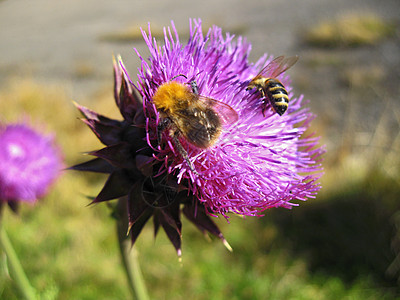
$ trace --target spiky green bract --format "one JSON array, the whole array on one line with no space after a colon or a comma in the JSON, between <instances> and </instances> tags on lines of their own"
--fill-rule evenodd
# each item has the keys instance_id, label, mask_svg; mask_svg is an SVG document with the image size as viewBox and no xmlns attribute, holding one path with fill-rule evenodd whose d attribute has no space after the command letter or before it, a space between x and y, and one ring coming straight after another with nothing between
<instances>
[{"instance_id":1,"label":"spiky green bract","mask_svg":"<svg viewBox=\"0 0 400 300\"><path fill-rule=\"evenodd\" d=\"M194 196L189 194L184 182L178 184L176 178L171 175L156 176L159 172L158 170L162 164L154 159L153 154L154 150L149 147L146 140L146 119L143 113L142 101L133 88L123 70L122 61L114 61L115 97L116 103L123 117L121 121L108 118L80 105L76 104L83 116L83 120L106 147L102 149L88 153L95 159L70 167L75 170L110 174L103 188L92 203L97 203L120 198L126 198L126 208L129 221L127 231L134 244L146 222L153 218L155 235L162 227L180 257L181 254L181 217L182 213L204 233L208 232L218 237L227 245L227 243L219 229L206 212L204 205L194 199Z\"/></svg>"}]
</instances>

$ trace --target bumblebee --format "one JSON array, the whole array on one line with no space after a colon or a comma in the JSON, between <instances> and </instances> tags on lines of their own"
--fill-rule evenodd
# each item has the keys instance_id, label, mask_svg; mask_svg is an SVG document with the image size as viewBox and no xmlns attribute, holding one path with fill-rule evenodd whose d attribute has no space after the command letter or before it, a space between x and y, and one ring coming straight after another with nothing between
<instances>
[{"instance_id":1,"label":"bumblebee","mask_svg":"<svg viewBox=\"0 0 400 300\"><path fill-rule=\"evenodd\" d=\"M259 72L258 75L253 78L248 85L247 90L255 88L260 92L263 99L263 104L262 112L264 116L267 107L267 103L265 99L267 97L271 105L273 111L277 113L281 116L285 113L288 107L289 101L288 94L284 86L276 77L287 70L297 62L299 56L295 56L286 58L283 56L279 56L272 61Z\"/></svg>"},{"instance_id":2,"label":"bumblebee","mask_svg":"<svg viewBox=\"0 0 400 300\"><path fill-rule=\"evenodd\" d=\"M167 131L174 143L178 151L186 161L189 167L194 173L198 174L190 161L187 153L180 141L180 138L184 138L188 143L198 148L203 149L211 147L218 139L222 131L223 127L228 126L234 123L238 120L238 115L236 111L228 105L215 99L199 95L198 87L195 81L185 84L172 80L159 86L152 98L152 100L161 118L157 128L157 132L158 142L161 142L163 132ZM182 76L186 78L183 74L175 77Z\"/></svg>"}]
</instances>

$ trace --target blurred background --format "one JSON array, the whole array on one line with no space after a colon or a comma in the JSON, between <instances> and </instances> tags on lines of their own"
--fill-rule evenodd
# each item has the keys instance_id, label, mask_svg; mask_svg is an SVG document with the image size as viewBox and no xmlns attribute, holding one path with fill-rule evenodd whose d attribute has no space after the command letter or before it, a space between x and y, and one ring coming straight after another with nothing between
<instances>
[{"instance_id":1,"label":"blurred background","mask_svg":"<svg viewBox=\"0 0 400 300\"><path fill-rule=\"evenodd\" d=\"M113 99L112 55L120 53L133 79L139 63L134 47L145 57L149 55L139 30L151 22L152 34L161 39L162 28L174 20L182 42L188 38L189 18L202 18L204 31L213 24L222 27L224 31L245 36L252 45L250 60L254 62L265 53L273 55L300 55L300 60L290 71L296 96L304 94L317 118L313 121L311 131L316 131L327 148L324 164L325 174L321 181L323 188L317 197L291 210L281 209L269 210L263 218L230 218L230 225L224 220L216 220L234 250L230 254L218 240L207 241L188 221L183 220L183 262L179 263L174 249L163 232L154 240L151 225L147 225L136 243L145 279L152 299L392 299L399 297L400 257L400 98L400 2L396 0L370 0L238 1L132 1L98 1L0 0L0 122L15 122L27 116L50 132L55 132L69 166L86 160L82 153L102 146L78 118L72 99L110 117L119 117ZM87 196L97 195L106 177L66 172L46 199L34 207L24 206L18 216L6 209L3 221L30 280L45 299L128 299L130 295L120 263L114 225L106 205L87 206ZM6 275L1 274L0 299L20 299L17 291Z\"/></svg>"}]
</instances>

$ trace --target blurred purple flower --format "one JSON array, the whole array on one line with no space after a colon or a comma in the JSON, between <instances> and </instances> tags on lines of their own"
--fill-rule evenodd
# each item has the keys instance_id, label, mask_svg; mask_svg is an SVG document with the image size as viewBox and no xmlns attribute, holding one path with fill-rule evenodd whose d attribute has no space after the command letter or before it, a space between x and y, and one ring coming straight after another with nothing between
<instances>
[{"instance_id":1,"label":"blurred purple flower","mask_svg":"<svg viewBox=\"0 0 400 300\"><path fill-rule=\"evenodd\" d=\"M270 59L262 58L254 65L248 62L250 44L240 37L235 41L232 35L223 35L221 29L215 26L203 37L200 21L190 23L190 36L186 45L181 44L175 27L165 29L164 45L160 48L150 33L142 33L151 53L148 62L138 54L141 60L137 83L133 85L121 60L114 63L115 87L115 99L124 120L120 121L109 119L81 106L77 106L85 117L84 121L107 147L90 153L98 158L73 167L77 170L110 173L110 177L94 203L126 196L128 204L129 226L133 243L148 219L153 215L156 231L161 224L179 254L181 229L180 210L204 232L209 231L225 241L221 233L211 219L210 215L228 217L229 213L260 217L265 209L279 206L289 208L296 205L292 200L304 200L315 196L320 187L317 181L321 174L320 156L324 151L318 145L318 138L312 136L302 137L314 116L307 109L302 107L303 97L293 98L293 92L288 93L291 99L288 111L282 117L272 112L263 117L261 95L246 90L248 83ZM238 113L239 119L234 125L223 131L215 145L207 149L199 149L180 139L196 172L188 164L179 152L172 138L168 135L163 135L167 142L158 146L157 129L160 118L152 99L158 87L172 80L188 85L191 79L197 82L200 94L226 103ZM289 78L282 74L279 78L290 92ZM135 89L140 93L141 98L135 93Z\"/></svg>"},{"instance_id":2,"label":"blurred purple flower","mask_svg":"<svg viewBox=\"0 0 400 300\"><path fill-rule=\"evenodd\" d=\"M0 124L0 205L6 202L11 206L14 207L18 201L34 203L40 198L46 195L51 184L58 176L63 165L59 149L54 145L52 137L43 135L37 132L25 124L11 124L6 126Z\"/></svg>"}]
</instances>

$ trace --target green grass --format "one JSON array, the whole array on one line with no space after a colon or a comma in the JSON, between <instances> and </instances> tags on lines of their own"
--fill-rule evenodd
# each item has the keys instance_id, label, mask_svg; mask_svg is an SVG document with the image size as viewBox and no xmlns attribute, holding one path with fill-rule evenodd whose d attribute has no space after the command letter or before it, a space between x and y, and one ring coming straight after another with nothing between
<instances>
[{"instance_id":1,"label":"green grass","mask_svg":"<svg viewBox=\"0 0 400 300\"><path fill-rule=\"evenodd\" d=\"M174 249L162 231L154 241L151 223L146 226L136 245L143 274L152 299L391 299L398 293L396 280L399 269L394 266L392 274L387 274L387 268L394 261L396 254L391 248L396 229L393 217L398 210L399 178L388 177L378 169L372 169L368 173L353 180L349 173L335 171L345 177L339 182L333 179L323 182L326 189L316 200L311 200L292 210L276 209L267 212L265 218L246 218L232 217L229 225L224 219L216 220L234 250L231 254L217 239L207 240L189 221L183 220L183 257L180 263ZM70 171L64 174L47 197L34 206L22 205L18 216L7 209L3 213L3 222L29 279L44 299L130 299L129 291L120 262L114 222L105 203L87 207L89 200L85 197L96 195L105 180L105 176L89 176ZM44 124L47 131L55 131L69 165L84 160L80 152L100 148L95 138L76 118L78 114L60 87L39 86L29 80L8 83L8 89L0 92L0 107L4 120L14 121L22 111L30 114L32 120ZM7 275L2 273L0 299L20 299L17 289ZM111 92L94 103L93 109L108 113L113 105ZM4 105L5 101L14 105Z\"/></svg>"}]
</instances>

